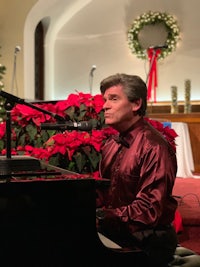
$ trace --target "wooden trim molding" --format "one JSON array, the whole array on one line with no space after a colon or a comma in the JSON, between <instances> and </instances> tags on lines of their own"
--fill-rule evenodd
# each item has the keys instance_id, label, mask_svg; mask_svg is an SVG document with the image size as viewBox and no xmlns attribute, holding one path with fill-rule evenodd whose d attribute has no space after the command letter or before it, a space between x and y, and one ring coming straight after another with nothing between
<instances>
[{"instance_id":1,"label":"wooden trim molding","mask_svg":"<svg viewBox=\"0 0 200 267\"><path fill-rule=\"evenodd\" d=\"M193 112L191 113L186 114L182 113L173 114L167 113L148 113L147 116L151 118L166 119L167 121L176 122L194 123L200 123L200 112L196 112L196 113Z\"/></svg>"},{"instance_id":2,"label":"wooden trim molding","mask_svg":"<svg viewBox=\"0 0 200 267\"><path fill-rule=\"evenodd\" d=\"M171 113L171 102L169 101L159 101L161 102L152 103L148 102L147 107L147 112L150 113ZM191 101L191 112L200 112L200 102L199 100L197 101ZM178 104L178 113L184 113L184 101L179 101Z\"/></svg>"}]
</instances>

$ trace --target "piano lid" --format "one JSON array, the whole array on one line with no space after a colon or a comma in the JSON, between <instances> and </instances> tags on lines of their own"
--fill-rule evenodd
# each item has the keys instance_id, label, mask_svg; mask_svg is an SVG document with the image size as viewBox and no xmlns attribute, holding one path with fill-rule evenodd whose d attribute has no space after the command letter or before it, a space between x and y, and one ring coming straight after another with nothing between
<instances>
[{"instance_id":1,"label":"piano lid","mask_svg":"<svg viewBox=\"0 0 200 267\"><path fill-rule=\"evenodd\" d=\"M61 168L45 163L41 160L28 156L13 156L12 158L8 158L0 156L0 182L16 181L20 181L24 180L29 181L37 180L58 179L74 179L91 178L91 176L89 175L80 174L66 170L66 169Z\"/></svg>"}]
</instances>

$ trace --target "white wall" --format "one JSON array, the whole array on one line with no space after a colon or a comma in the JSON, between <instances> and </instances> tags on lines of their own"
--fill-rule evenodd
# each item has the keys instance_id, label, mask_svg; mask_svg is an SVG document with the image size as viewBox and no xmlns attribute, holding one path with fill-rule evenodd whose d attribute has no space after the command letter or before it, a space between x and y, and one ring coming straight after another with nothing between
<instances>
[{"instance_id":1,"label":"white wall","mask_svg":"<svg viewBox=\"0 0 200 267\"><path fill-rule=\"evenodd\" d=\"M98 67L94 73L93 90L94 94L99 92L99 84L102 78L117 72L124 72L132 74L139 74L145 81L148 72L149 64L143 60L139 59L131 53L127 43L127 30L131 22L139 15L149 10L163 12L165 11L177 18L181 31L181 39L178 44L176 51L163 60L158 62L158 78L157 101L171 100L171 86L175 84L178 88L178 100L184 100L184 83L186 79L190 79L192 87L191 95L191 99L200 99L200 94L199 90L200 82L199 68L200 62L200 39L198 34L198 27L199 15L198 8L193 8L195 3L200 6L200 2L183 0L176 1L172 0L160 1L153 0L149 1L110 1L103 1L97 0L89 5L85 9L63 26L58 35L55 44L55 82L54 86L56 87L55 98L64 98L67 93L74 92L75 89L87 92L89 92L88 77L91 66L94 64Z\"/></svg>"},{"instance_id":2,"label":"white wall","mask_svg":"<svg viewBox=\"0 0 200 267\"><path fill-rule=\"evenodd\" d=\"M170 87L175 84L178 88L178 100L184 100L184 79L190 79L192 87L191 100L200 100L199 88L200 84L199 66L200 62L200 37L198 33L200 19L199 15L200 1L194 0L114 0L29 0L21 8L22 0L5 1L1 0L1 17L4 21L0 24L3 40L0 44L2 57L1 63L5 63L8 68L5 79L7 92L9 92L12 75L13 53L15 45L20 45L23 51L18 55L17 78L19 90L19 95L28 99L33 99L34 95L34 31L39 21L49 17L49 24L45 40L45 100L65 99L71 93L78 91L89 92L89 71L94 64L98 67L94 72L92 94L99 93L99 82L106 76L119 72L138 74L145 80L148 70L148 62L139 59L130 52L127 43L127 31L133 20L144 12L153 11L166 12L176 17L181 30L181 39L178 44L176 51L163 60L158 62L158 82L157 101L171 100L171 92Z\"/></svg>"}]
</instances>

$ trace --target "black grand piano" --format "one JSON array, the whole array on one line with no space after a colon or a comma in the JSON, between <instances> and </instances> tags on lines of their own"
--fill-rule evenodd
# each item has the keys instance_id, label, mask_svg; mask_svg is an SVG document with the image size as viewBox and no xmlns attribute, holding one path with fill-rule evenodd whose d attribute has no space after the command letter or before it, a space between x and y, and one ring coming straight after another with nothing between
<instances>
[{"instance_id":1,"label":"black grand piano","mask_svg":"<svg viewBox=\"0 0 200 267\"><path fill-rule=\"evenodd\" d=\"M22 159L13 157L11 169L6 158L6 172L5 167L4 158L0 158L0 227L1 231L0 238L0 259L3 267L65 267L69 266L80 267L92 266L99 267L124 266L124 259L128 260L130 254L108 248L100 241L96 228L96 210L95 193L97 186L105 186L103 180L96 181L92 178L83 179L81 178L75 179L70 177L73 173L67 171L50 165L46 165L38 160L31 158ZM140 252L136 251L133 266L139 266L135 263L141 257Z\"/></svg>"}]
</instances>

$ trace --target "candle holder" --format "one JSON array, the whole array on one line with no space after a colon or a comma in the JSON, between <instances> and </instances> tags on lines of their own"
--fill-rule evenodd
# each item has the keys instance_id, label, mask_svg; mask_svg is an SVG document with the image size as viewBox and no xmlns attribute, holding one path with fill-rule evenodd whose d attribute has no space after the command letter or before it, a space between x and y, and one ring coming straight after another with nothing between
<instances>
[{"instance_id":1,"label":"candle holder","mask_svg":"<svg viewBox=\"0 0 200 267\"><path fill-rule=\"evenodd\" d=\"M190 113L191 111L191 105L190 101L191 93L191 81L189 80L185 80L185 98L184 109L184 113Z\"/></svg>"},{"instance_id":2,"label":"candle holder","mask_svg":"<svg viewBox=\"0 0 200 267\"><path fill-rule=\"evenodd\" d=\"M171 113L173 114L178 113L178 109L177 94L177 87L175 86L171 86L171 99L172 97L171 106Z\"/></svg>"}]
</instances>

